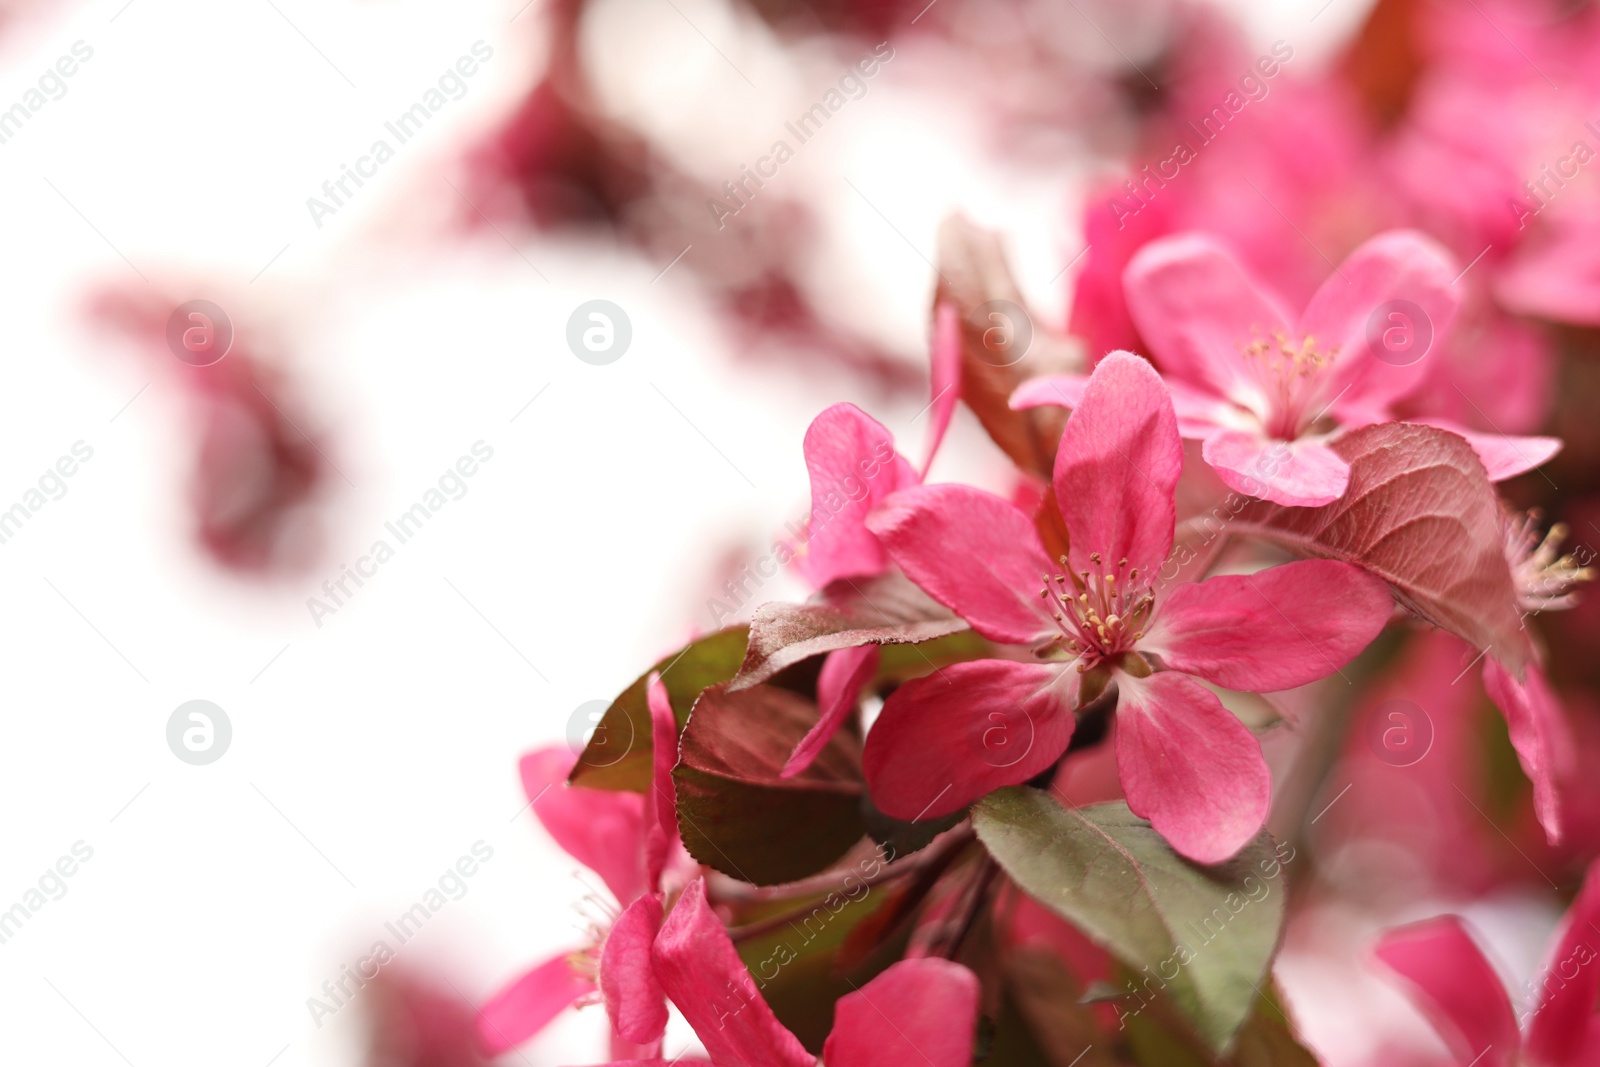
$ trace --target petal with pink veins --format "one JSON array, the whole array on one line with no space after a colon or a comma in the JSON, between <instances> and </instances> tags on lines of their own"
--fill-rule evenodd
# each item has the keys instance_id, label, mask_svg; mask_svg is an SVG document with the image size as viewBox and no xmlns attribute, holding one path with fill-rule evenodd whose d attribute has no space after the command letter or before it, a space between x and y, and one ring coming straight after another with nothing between
<instances>
[{"instance_id":1,"label":"petal with pink veins","mask_svg":"<svg viewBox=\"0 0 1600 1067\"><path fill-rule=\"evenodd\" d=\"M1221 243L1201 234L1182 234L1149 242L1132 258L1123 277L1129 312L1156 363L1165 373L1225 398L1258 388L1256 370L1244 357L1243 348L1255 337L1286 331L1293 318Z\"/></svg>"},{"instance_id":2,"label":"petal with pink veins","mask_svg":"<svg viewBox=\"0 0 1600 1067\"><path fill-rule=\"evenodd\" d=\"M1207 437L1202 448L1202 456L1229 488L1241 493L1291 507L1314 507L1329 504L1341 498L1348 484L1350 470L1347 462L1326 445L1315 441L1283 441L1242 430L1226 430Z\"/></svg>"},{"instance_id":3,"label":"petal with pink veins","mask_svg":"<svg viewBox=\"0 0 1600 1067\"><path fill-rule=\"evenodd\" d=\"M558 1014L579 998L594 991L594 983L579 975L572 966L568 956L564 954L547 961L522 976L493 996L478 1012L478 1030L481 1043L490 1054L498 1055L523 1043L540 1031Z\"/></svg>"},{"instance_id":4,"label":"petal with pink veins","mask_svg":"<svg viewBox=\"0 0 1600 1067\"><path fill-rule=\"evenodd\" d=\"M815 1067L816 1059L805 1050L798 1039L779 1022L756 986L722 924L707 902L704 879L696 879L687 886L656 938L653 955L657 975L670 1000L677 1005L717 1067Z\"/></svg>"},{"instance_id":5,"label":"petal with pink veins","mask_svg":"<svg viewBox=\"0 0 1600 1067\"><path fill-rule=\"evenodd\" d=\"M1318 350L1335 350L1322 390L1336 416L1343 406L1382 410L1419 388L1432 366L1427 354L1443 343L1455 319L1460 300L1452 284L1458 268L1449 252L1433 239L1417 231L1397 230L1379 234L1356 248L1314 294L1298 325L1299 338L1314 337ZM1368 337L1398 327L1413 345L1425 335L1430 339L1424 352L1387 352L1373 346ZM1424 321L1413 321L1419 310ZM1387 304L1404 301L1387 310Z\"/></svg>"},{"instance_id":6,"label":"petal with pink veins","mask_svg":"<svg viewBox=\"0 0 1600 1067\"><path fill-rule=\"evenodd\" d=\"M1057 631L1040 598L1044 574L1058 569L1045 553L1032 520L1018 508L998 496L959 484L913 487L890 498L868 518L867 525L910 579L936 600L965 618L981 635L1002 643L1031 644Z\"/></svg>"},{"instance_id":7,"label":"petal with pink veins","mask_svg":"<svg viewBox=\"0 0 1600 1067\"><path fill-rule=\"evenodd\" d=\"M519 767L525 793L537 818L559 846L578 861L596 872L621 904L629 902L647 890L644 797L639 794L570 786L565 783L578 757L563 744L532 751L521 759Z\"/></svg>"},{"instance_id":8,"label":"petal with pink veins","mask_svg":"<svg viewBox=\"0 0 1600 1067\"><path fill-rule=\"evenodd\" d=\"M1155 617L1138 649L1158 654L1164 667L1199 677L1228 689L1260 693L1290 689L1333 674L1348 663L1379 634L1392 615L1395 602L1387 585L1357 566L1333 560L1307 560L1271 567L1250 575L1227 575L1180 585L1157 603Z\"/></svg>"},{"instance_id":9,"label":"petal with pink veins","mask_svg":"<svg viewBox=\"0 0 1600 1067\"><path fill-rule=\"evenodd\" d=\"M875 673L881 658L880 648L875 643L833 651L825 659L817 681L817 702L821 712L819 720L798 744L780 773L780 777L788 778L803 772L826 746L857 704L862 689Z\"/></svg>"},{"instance_id":10,"label":"petal with pink veins","mask_svg":"<svg viewBox=\"0 0 1600 1067\"><path fill-rule=\"evenodd\" d=\"M1270 806L1271 777L1254 735L1208 690L1186 675L1168 671L1137 680L1118 670L1119 691L1115 745L1118 770L1130 810L1149 821L1177 852L1201 864L1218 864L1234 856L1262 830Z\"/></svg>"},{"instance_id":11,"label":"petal with pink veins","mask_svg":"<svg viewBox=\"0 0 1600 1067\"><path fill-rule=\"evenodd\" d=\"M1562 837L1561 796L1560 783L1572 773L1575 743L1563 708L1540 668L1529 664L1525 682L1519 683L1492 655L1484 659L1483 678L1487 693L1505 716L1511 740L1523 770L1533 784L1535 812L1550 842L1558 843Z\"/></svg>"},{"instance_id":12,"label":"petal with pink veins","mask_svg":"<svg viewBox=\"0 0 1600 1067\"><path fill-rule=\"evenodd\" d=\"M796 557L796 566L817 588L841 577L879 574L887 568L888 560L881 545L863 524L866 517L878 503L896 491L919 483L915 470L895 450L893 438L887 429L852 404L840 403L826 409L813 420L804 437L804 452L811 483L812 507L808 539L801 554Z\"/></svg>"},{"instance_id":13,"label":"petal with pink veins","mask_svg":"<svg viewBox=\"0 0 1600 1067\"><path fill-rule=\"evenodd\" d=\"M652 945L662 925L663 903L661 896L653 893L638 898L623 911L608 934L600 960L599 983L610 1019L617 1034L633 1044L643 1045L658 1041L664 1032L668 1017L665 995L655 975L651 955Z\"/></svg>"},{"instance_id":14,"label":"petal with pink veins","mask_svg":"<svg viewBox=\"0 0 1600 1067\"><path fill-rule=\"evenodd\" d=\"M1428 425L1457 434L1465 439L1483 463L1491 482L1498 482L1532 470L1542 465L1562 450L1562 439L1545 436L1520 436L1482 433L1470 430L1449 420L1436 418L1413 418L1405 421Z\"/></svg>"},{"instance_id":15,"label":"petal with pink veins","mask_svg":"<svg viewBox=\"0 0 1600 1067\"><path fill-rule=\"evenodd\" d=\"M1600 991L1600 960L1594 947L1596 932L1600 927L1600 862L1591 865L1582 888L1553 938L1543 972L1543 979L1528 1007L1533 1013L1526 1033L1526 1048L1530 1057L1537 1063L1582 1065L1600 1062L1592 1057L1584 1059L1585 1045L1590 1041L1591 1027L1600 1021L1594 1010ZM1599 1044L1592 1051L1600 1052Z\"/></svg>"},{"instance_id":16,"label":"petal with pink veins","mask_svg":"<svg viewBox=\"0 0 1600 1067\"><path fill-rule=\"evenodd\" d=\"M1073 712L1079 675L1071 664L1026 664L992 659L957 663L900 686L889 698L868 734L862 766L873 802L885 815L906 820L933 818L954 812L997 788L1027 781L1061 759L1076 724Z\"/></svg>"},{"instance_id":17,"label":"petal with pink veins","mask_svg":"<svg viewBox=\"0 0 1600 1067\"><path fill-rule=\"evenodd\" d=\"M1462 1063L1473 1062L1479 1067L1511 1067L1518 1061L1521 1039L1513 1009L1501 980L1456 916L1446 916L1388 931L1374 949L1379 960L1407 981L1412 998Z\"/></svg>"},{"instance_id":18,"label":"petal with pink veins","mask_svg":"<svg viewBox=\"0 0 1600 1067\"><path fill-rule=\"evenodd\" d=\"M825 1045L823 1059L829 1067L967 1067L971 1063L978 1016L979 984L974 974L963 965L937 958L905 959L893 965L858 990L839 999L835 1008L835 1023Z\"/></svg>"},{"instance_id":19,"label":"petal with pink veins","mask_svg":"<svg viewBox=\"0 0 1600 1067\"><path fill-rule=\"evenodd\" d=\"M1070 538L1070 559L1074 572L1096 571L1089 557L1097 552L1103 559L1105 572L1112 574L1124 558L1129 568L1154 574L1172 548L1175 523L1175 491L1184 460L1171 397L1153 367L1142 358L1125 352L1112 352L1095 367L1081 401L1066 423L1056 457L1053 478L1057 501Z\"/></svg>"}]
</instances>

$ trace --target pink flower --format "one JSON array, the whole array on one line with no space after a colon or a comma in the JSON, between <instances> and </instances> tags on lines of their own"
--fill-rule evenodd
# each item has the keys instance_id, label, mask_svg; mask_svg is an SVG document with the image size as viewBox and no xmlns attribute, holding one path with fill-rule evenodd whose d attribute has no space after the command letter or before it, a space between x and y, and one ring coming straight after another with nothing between
<instances>
[{"instance_id":1,"label":"pink flower","mask_svg":"<svg viewBox=\"0 0 1600 1067\"><path fill-rule=\"evenodd\" d=\"M1159 571L1171 550L1182 448L1173 405L1157 373L1141 358L1119 351L1102 360L1088 380L1060 441L1052 483L1072 548L1059 567L1048 560L1030 517L998 497L966 486L944 485L907 489L868 521L907 576L993 641L1030 647L1043 662L984 660L956 664L898 688L868 735L863 764L875 805L893 817L914 819L951 813L998 787L1023 782L1052 766L1068 747L1078 709L1118 683L1117 767L1130 808L1155 826L1180 853L1203 863L1217 863L1237 853L1262 827L1270 798L1270 777L1254 736L1196 677L1232 690L1279 691L1311 682L1337 670L1376 637L1393 610L1385 585L1352 564L1306 561L1179 586L1158 599Z\"/></svg>"},{"instance_id":2,"label":"pink flower","mask_svg":"<svg viewBox=\"0 0 1600 1067\"><path fill-rule=\"evenodd\" d=\"M561 744L532 752L521 760L522 783L535 813L549 834L567 853L597 873L621 906L608 928L597 929L589 945L543 962L492 997L479 1014L479 1036L489 1052L499 1054L531 1038L563 1010L576 1002L603 999L612 1023L614 1051L642 1045L647 1055L656 1053L668 1019L665 998L650 963L650 947L663 921L662 875L679 840L671 771L677 752L676 723L664 685L652 674L647 691L653 726L654 781L651 795L565 786L577 757Z\"/></svg>"},{"instance_id":3,"label":"pink flower","mask_svg":"<svg viewBox=\"0 0 1600 1067\"><path fill-rule=\"evenodd\" d=\"M1595 924L1600 921L1600 866L1591 867L1583 888L1552 940L1542 978L1519 1019L1502 982L1459 918L1446 916L1402 927L1385 934L1375 950L1379 960L1405 980L1409 993L1462 1063L1472 1062L1483 1067L1515 1067L1521 1063L1547 1067L1587 1067L1600 1062L1600 1015L1595 1012L1596 995L1600 993L1600 940Z\"/></svg>"},{"instance_id":4,"label":"pink flower","mask_svg":"<svg viewBox=\"0 0 1600 1067\"><path fill-rule=\"evenodd\" d=\"M822 411L807 429L803 446L811 487L811 510L804 547L794 560L798 570L812 586L819 589L840 578L871 576L887 571L891 562L878 540L866 527L866 518L875 507L901 489L922 484L916 469L896 451L893 435L883 425L851 403L839 403Z\"/></svg>"},{"instance_id":5,"label":"pink flower","mask_svg":"<svg viewBox=\"0 0 1600 1067\"><path fill-rule=\"evenodd\" d=\"M1340 431L1392 420L1391 407L1422 385L1428 372L1427 352L1447 334L1458 307L1449 255L1429 238L1413 231L1391 231L1363 243L1318 290L1297 319L1217 241L1196 233L1150 242L1131 260L1124 277L1129 312L1168 382L1183 436L1203 441L1202 455L1231 489L1289 506L1320 506L1340 499L1348 482L1349 466L1328 445ZM1430 420L1467 438L1497 481L1533 468L1553 455L1560 443L1550 438L1514 438L1475 433ZM1040 378L1022 385L1011 401L1017 409L1052 404L1073 408L1084 393L1082 377ZM1384 337L1397 328L1395 350L1368 340L1373 331ZM1426 343L1429 347L1413 356L1408 347Z\"/></svg>"},{"instance_id":6,"label":"pink flower","mask_svg":"<svg viewBox=\"0 0 1600 1067\"><path fill-rule=\"evenodd\" d=\"M947 430L959 393L961 344L959 315L951 304L936 307L931 363L930 431L920 471L896 451L892 433L853 404L843 403L826 408L808 427L803 448L811 484L812 508L805 548L796 558L796 566L816 589L840 579L875 576L891 568L890 559L865 521L876 507L899 490L922 484ZM820 720L797 745L781 773L784 778L802 773L821 752L857 704L862 689L878 668L881 652L875 643L829 653L816 686Z\"/></svg>"},{"instance_id":7,"label":"pink flower","mask_svg":"<svg viewBox=\"0 0 1600 1067\"><path fill-rule=\"evenodd\" d=\"M653 946L659 980L704 1045L714 1067L815 1067L818 1061L774 1015L707 900L702 879L689 884ZM975 976L963 966L941 959L925 958L900 961L836 1004L834 1025L824 1045L823 1060L830 1067L966 1067L971 1063L978 1012L979 985Z\"/></svg>"},{"instance_id":8,"label":"pink flower","mask_svg":"<svg viewBox=\"0 0 1600 1067\"><path fill-rule=\"evenodd\" d=\"M1492 656L1484 659L1483 680L1487 692L1506 718L1510 738L1524 771L1534 786L1535 813L1551 844L1559 843L1563 836L1562 792L1577 770L1577 745L1564 708L1538 663L1527 666L1524 680L1520 682ZM1576 587L1592 579L1594 572L1571 555L1559 555L1559 544L1568 535L1564 524L1556 524L1541 538L1537 532L1537 515L1502 511L1504 549L1520 608L1527 614L1571 608L1576 602Z\"/></svg>"},{"instance_id":9,"label":"pink flower","mask_svg":"<svg viewBox=\"0 0 1600 1067\"><path fill-rule=\"evenodd\" d=\"M894 437L883 425L851 403L834 404L818 415L808 428L802 445L810 481L812 510L803 551L796 557L796 566L813 587L821 588L840 578L878 575L890 568L890 560L865 522L874 507L899 490L921 484L938 450L959 397L960 351L960 319L954 307L943 303L936 308L931 365L930 432L920 471L896 451Z\"/></svg>"}]
</instances>

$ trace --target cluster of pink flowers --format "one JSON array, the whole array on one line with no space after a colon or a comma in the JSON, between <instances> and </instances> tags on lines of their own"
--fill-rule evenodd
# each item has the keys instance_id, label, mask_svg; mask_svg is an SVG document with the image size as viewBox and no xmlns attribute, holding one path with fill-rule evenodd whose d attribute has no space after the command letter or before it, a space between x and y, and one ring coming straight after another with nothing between
<instances>
[{"instance_id":1,"label":"cluster of pink flowers","mask_svg":"<svg viewBox=\"0 0 1600 1067\"><path fill-rule=\"evenodd\" d=\"M539 821L616 898L588 944L533 969L483 1006L479 1030L494 1052L516 1047L572 1003L604 1002L615 1063L709 1062L719 1067L1009 1064L1316 1063L1270 973L1276 952L1314 940L1299 924L1334 897L1365 915L1364 974L1394 974L1442 1034L1452 1061L1402 1041L1370 1063L1600 1064L1600 789L1583 772L1600 754L1600 720L1580 694L1595 624L1575 590L1589 575L1585 548L1566 556L1531 504L1575 521L1600 514L1592 362L1600 316L1600 203L1578 184L1583 107L1600 103L1600 12L1484 1L1383 6L1349 63L1309 82L1288 75L1172 173L1139 166L1090 197L1069 325L1059 334L1036 321L1034 352L995 352L987 307L1016 293L1002 266L968 254L991 237L953 220L930 316L931 434L920 463L902 456L888 427L849 402L819 413L802 442L816 524L795 550L794 574L813 594L676 649L615 701L601 730L635 739L629 753L548 749L524 758L523 781ZM1530 1007L1520 1014L1460 918L1411 920L1426 901L1462 900L1531 881L1572 903ZM1142 157L1166 159L1178 122L1249 64L1238 37L1197 37L1226 55L1197 76L1141 117ZM1001 494L932 477L959 402L990 438L1017 468ZM1405 85L1362 81L1397 7L1407 7ZM1257 876L1286 841L1311 850L1290 904ZM669 1059L663 1045L674 1007L710 1060ZM1408 857L1392 869L1345 867L1376 855ZM1505 725L1484 723L1479 696L1499 707ZM839 898L867 856L876 872Z\"/></svg>"}]
</instances>

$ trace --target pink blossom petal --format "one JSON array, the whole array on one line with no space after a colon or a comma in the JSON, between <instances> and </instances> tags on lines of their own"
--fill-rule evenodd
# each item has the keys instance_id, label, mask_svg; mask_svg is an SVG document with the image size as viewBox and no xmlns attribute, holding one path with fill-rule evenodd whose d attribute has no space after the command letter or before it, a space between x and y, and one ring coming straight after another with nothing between
<instances>
[{"instance_id":1,"label":"pink blossom petal","mask_svg":"<svg viewBox=\"0 0 1600 1067\"><path fill-rule=\"evenodd\" d=\"M1313 441L1278 441L1247 431L1229 430L1207 437L1202 448L1202 456L1229 488L1247 495L1294 507L1314 507L1331 503L1341 498L1348 484L1349 465L1326 445Z\"/></svg>"},{"instance_id":2,"label":"pink blossom petal","mask_svg":"<svg viewBox=\"0 0 1600 1067\"><path fill-rule=\"evenodd\" d=\"M1488 694L1506 717L1511 741L1525 773L1533 784L1535 812L1550 842L1559 843L1563 832L1559 782L1572 774L1575 743L1563 708L1540 668L1529 664L1525 683L1519 683L1492 655L1484 660L1483 679Z\"/></svg>"},{"instance_id":3,"label":"pink blossom petal","mask_svg":"<svg viewBox=\"0 0 1600 1067\"><path fill-rule=\"evenodd\" d=\"M1169 393L1176 413L1180 435L1185 438L1202 439L1222 428L1228 428L1246 417L1240 409L1208 392L1194 387L1174 377L1163 376L1162 380ZM1012 395L1008 404L1014 411L1046 406L1052 406L1074 409L1080 404L1090 378L1083 375L1048 375L1026 380Z\"/></svg>"},{"instance_id":4,"label":"pink blossom petal","mask_svg":"<svg viewBox=\"0 0 1600 1067\"><path fill-rule=\"evenodd\" d=\"M1026 410L1039 407L1054 406L1070 410L1078 408L1090 380L1087 375L1066 374L1062 375L1045 375L1024 381L1009 397L1009 406L1014 410Z\"/></svg>"},{"instance_id":5,"label":"pink blossom petal","mask_svg":"<svg viewBox=\"0 0 1600 1067\"><path fill-rule=\"evenodd\" d=\"M1394 600L1386 584L1355 565L1329 560L1307 560L1275 566L1250 575L1228 575L1180 585L1156 604L1156 617L1138 648L1158 655L1166 668L1200 677L1225 688L1251 692L1273 692L1303 685L1337 672L1378 636L1393 612Z\"/></svg>"},{"instance_id":6,"label":"pink blossom petal","mask_svg":"<svg viewBox=\"0 0 1600 1067\"><path fill-rule=\"evenodd\" d=\"M1292 317L1226 248L1214 239L1197 233L1159 239L1144 246L1131 260L1123 278L1129 313L1161 371L1224 398L1255 388L1255 369L1245 361L1242 349L1252 338L1287 330Z\"/></svg>"},{"instance_id":7,"label":"pink blossom petal","mask_svg":"<svg viewBox=\"0 0 1600 1067\"><path fill-rule=\"evenodd\" d=\"M881 658L880 647L875 643L831 652L824 661L817 683L817 700L821 713L819 720L798 744L780 773L780 777L788 778L803 772L826 746L857 704L862 689L875 673Z\"/></svg>"},{"instance_id":8,"label":"pink blossom petal","mask_svg":"<svg viewBox=\"0 0 1600 1067\"><path fill-rule=\"evenodd\" d=\"M991 659L958 663L901 686L890 696L868 735L862 764L874 805L893 818L913 820L950 814L999 787L1022 783L1055 763L1066 749L1074 727L1073 703L1079 674L1069 665L1025 664Z\"/></svg>"},{"instance_id":9,"label":"pink blossom petal","mask_svg":"<svg viewBox=\"0 0 1600 1067\"><path fill-rule=\"evenodd\" d=\"M652 672L647 684L647 703L652 719L653 773L647 840L648 879L652 891L660 892L662 873L678 836L678 828L675 789L672 774L678 755L678 727L668 693L658 673Z\"/></svg>"},{"instance_id":10,"label":"pink blossom petal","mask_svg":"<svg viewBox=\"0 0 1600 1067\"><path fill-rule=\"evenodd\" d=\"M497 993L481 1008L478 1018L478 1030L481 1043L490 1054L499 1054L525 1042L545 1027L553 1018L579 998L594 991L594 983L580 976L573 968L566 953L547 961L525 974Z\"/></svg>"},{"instance_id":11,"label":"pink blossom petal","mask_svg":"<svg viewBox=\"0 0 1600 1067\"><path fill-rule=\"evenodd\" d=\"M662 925L663 901L659 894L652 893L640 897L629 905L617 919L605 941L600 963L599 983L615 1033L631 1043L641 1045L659 1040L664 1032L668 1017L665 995L655 975L651 957L652 944Z\"/></svg>"},{"instance_id":12,"label":"pink blossom petal","mask_svg":"<svg viewBox=\"0 0 1600 1067\"><path fill-rule=\"evenodd\" d=\"M1462 1063L1475 1062L1478 1067L1511 1067L1517 1062L1521 1041L1516 1018L1502 982L1457 917L1447 916L1399 928L1385 934L1376 947L1377 958L1407 981L1413 999Z\"/></svg>"},{"instance_id":13,"label":"pink blossom petal","mask_svg":"<svg viewBox=\"0 0 1600 1067\"><path fill-rule=\"evenodd\" d=\"M1584 326L1600 326L1600 219L1569 217L1546 229L1546 238L1520 246L1514 259L1497 274L1496 293L1506 306L1521 314Z\"/></svg>"},{"instance_id":14,"label":"pink blossom petal","mask_svg":"<svg viewBox=\"0 0 1600 1067\"><path fill-rule=\"evenodd\" d=\"M1448 251L1431 238L1417 231L1396 230L1380 234L1357 247L1315 293L1297 327L1301 337L1313 337L1321 350L1337 350L1322 390L1336 413L1343 407L1383 410L1421 385L1432 365L1427 356L1446 340L1460 301L1452 282L1459 268ZM1401 307L1394 325L1412 331L1411 342L1419 344L1424 332L1432 339L1426 352L1390 353L1369 343L1369 330L1390 328L1382 310L1390 301L1402 301L1421 311L1424 322L1412 322L1415 312Z\"/></svg>"},{"instance_id":15,"label":"pink blossom petal","mask_svg":"<svg viewBox=\"0 0 1600 1067\"><path fill-rule=\"evenodd\" d=\"M808 540L795 565L818 588L840 577L879 574L889 563L882 547L863 524L872 509L895 491L918 484L919 479L908 463L895 450L893 438L887 429L852 404L830 406L815 418L805 434L804 451L811 484L812 506Z\"/></svg>"},{"instance_id":16,"label":"pink blossom petal","mask_svg":"<svg viewBox=\"0 0 1600 1067\"><path fill-rule=\"evenodd\" d=\"M918 481L924 480L944 438L960 396L960 381L962 350L961 320L958 309L950 303L940 303L935 310L934 333L930 359L931 416L926 454L920 469Z\"/></svg>"},{"instance_id":17,"label":"pink blossom petal","mask_svg":"<svg viewBox=\"0 0 1600 1067\"><path fill-rule=\"evenodd\" d=\"M1600 862L1591 865L1583 887L1553 938L1542 979L1527 1009L1534 1013L1527 1029L1526 1048L1530 1058L1539 1063L1580 1065L1600 1062L1592 1057L1583 1059L1584 1048L1590 1037L1592 1025L1599 1019L1594 1010L1600 991L1600 956L1595 949L1596 929L1600 927Z\"/></svg>"},{"instance_id":18,"label":"pink blossom petal","mask_svg":"<svg viewBox=\"0 0 1600 1067\"><path fill-rule=\"evenodd\" d=\"M696 879L687 886L656 938L653 953L657 976L671 1001L678 1006L717 1067L815 1067L815 1059L778 1020L761 995L722 924L706 901L704 879Z\"/></svg>"},{"instance_id":19,"label":"pink blossom petal","mask_svg":"<svg viewBox=\"0 0 1600 1067\"><path fill-rule=\"evenodd\" d=\"M967 486L941 485L911 488L891 497L866 522L904 573L933 598L963 617L983 636L1003 643L1030 644L1056 631L1040 599L1044 574L1058 569L1045 554L1034 525L1027 515L1002 498Z\"/></svg>"},{"instance_id":20,"label":"pink blossom petal","mask_svg":"<svg viewBox=\"0 0 1600 1067\"><path fill-rule=\"evenodd\" d=\"M557 844L571 856L597 873L620 902L628 903L646 890L644 797L638 794L569 786L565 783L578 757L564 745L554 745L524 755L519 765L525 793L537 818Z\"/></svg>"},{"instance_id":21,"label":"pink blossom petal","mask_svg":"<svg viewBox=\"0 0 1600 1067\"><path fill-rule=\"evenodd\" d=\"M1262 829L1270 806L1271 778L1257 742L1248 729L1210 692L1186 675L1163 671L1140 680L1117 672L1120 693L1116 721L1117 766L1130 809L1153 825L1177 852L1201 864L1218 864L1237 854Z\"/></svg>"},{"instance_id":22,"label":"pink blossom petal","mask_svg":"<svg viewBox=\"0 0 1600 1067\"><path fill-rule=\"evenodd\" d=\"M1412 418L1405 421L1428 425L1457 434L1465 439L1483 463L1491 481L1498 482L1537 468L1561 451L1563 444L1562 439L1545 436L1519 436L1482 433L1470 430L1449 420L1437 418Z\"/></svg>"},{"instance_id":23,"label":"pink blossom petal","mask_svg":"<svg viewBox=\"0 0 1600 1067\"><path fill-rule=\"evenodd\" d=\"M1154 574L1172 548L1175 522L1175 493L1184 458L1172 402L1159 376L1146 360L1125 352L1112 352L1095 367L1081 402L1068 420L1056 456L1053 479L1058 504L1071 540L1069 552L1073 571L1096 570L1090 556L1099 553L1109 574L1125 559L1129 568Z\"/></svg>"},{"instance_id":24,"label":"pink blossom petal","mask_svg":"<svg viewBox=\"0 0 1600 1067\"><path fill-rule=\"evenodd\" d=\"M900 960L855 992L842 997L835 1006L835 1024L825 1044L823 1058L828 1067L968 1067L972 1060L978 1013L979 984L974 974L964 966L940 958Z\"/></svg>"}]
</instances>

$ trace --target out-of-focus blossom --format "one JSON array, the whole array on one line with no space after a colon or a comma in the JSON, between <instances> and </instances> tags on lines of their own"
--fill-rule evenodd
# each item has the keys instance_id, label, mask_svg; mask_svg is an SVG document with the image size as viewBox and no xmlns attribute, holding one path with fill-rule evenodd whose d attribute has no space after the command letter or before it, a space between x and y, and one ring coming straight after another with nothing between
<instances>
[{"instance_id":1,"label":"out-of-focus blossom","mask_svg":"<svg viewBox=\"0 0 1600 1067\"><path fill-rule=\"evenodd\" d=\"M611 1021L614 1054L620 1049L657 1053L667 1020L666 1001L649 960L650 946L661 925L664 905L663 876L679 845L671 770L676 758L676 723L662 682L654 674L647 683L655 753L652 791L649 796L563 785L577 758L562 745L539 750L524 757L521 767L523 785L536 815L557 843L600 876L618 903L609 925L597 925L589 945L543 962L495 995L482 1009L479 1022L480 1039L491 1052L503 1052L529 1039L572 1003L602 998Z\"/></svg>"},{"instance_id":2,"label":"out-of-focus blossom","mask_svg":"<svg viewBox=\"0 0 1600 1067\"><path fill-rule=\"evenodd\" d=\"M1376 949L1377 958L1405 981L1408 991L1461 1061L1480 1063L1488 1067L1587 1067L1600 1061L1600 1014L1596 1014L1596 997L1600 990L1600 935L1595 932L1600 916L1600 868L1592 868L1585 885L1552 939L1543 972L1534 986L1535 996L1519 1015L1497 973L1458 917L1447 916L1403 927L1384 935Z\"/></svg>"},{"instance_id":3,"label":"out-of-focus blossom","mask_svg":"<svg viewBox=\"0 0 1600 1067\"><path fill-rule=\"evenodd\" d=\"M1296 318L1219 243L1201 235L1170 237L1145 246L1130 262L1125 277L1130 312L1168 382L1184 436L1203 441L1203 457L1232 489L1290 506L1321 506L1342 497L1350 468L1327 444L1338 432L1390 420L1392 407L1424 383L1426 357L1394 359L1370 340L1374 315L1389 305L1403 305L1412 318L1411 329L1447 334L1457 309L1447 253L1421 234L1403 231L1382 235L1359 247L1313 296L1304 313ZM1560 442L1547 438L1504 438L1446 425L1468 439L1496 481L1533 468L1553 454ZM1031 380L1018 390L1012 406L1075 406L1086 384L1080 376L1053 376Z\"/></svg>"},{"instance_id":4,"label":"out-of-focus blossom","mask_svg":"<svg viewBox=\"0 0 1600 1067\"><path fill-rule=\"evenodd\" d=\"M436 986L426 974L396 969L391 965L384 968L370 983L366 994L369 1006L369 1036L365 1067L489 1067L478 1048L474 1010L452 991Z\"/></svg>"},{"instance_id":5,"label":"out-of-focus blossom","mask_svg":"<svg viewBox=\"0 0 1600 1067\"><path fill-rule=\"evenodd\" d=\"M167 319L176 304L108 290L93 302L95 317L138 343L149 373L181 385L191 408L197 436L190 494L195 535L204 549L218 564L239 572L259 575L298 571L314 561L319 537L314 507L331 478L324 443L302 428L312 424L284 371L265 358L257 339L241 332L221 360L201 367L180 362L168 348Z\"/></svg>"}]
</instances>

